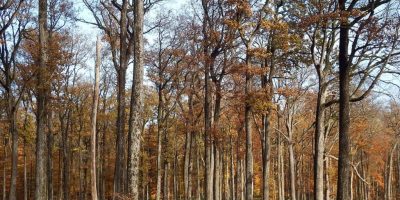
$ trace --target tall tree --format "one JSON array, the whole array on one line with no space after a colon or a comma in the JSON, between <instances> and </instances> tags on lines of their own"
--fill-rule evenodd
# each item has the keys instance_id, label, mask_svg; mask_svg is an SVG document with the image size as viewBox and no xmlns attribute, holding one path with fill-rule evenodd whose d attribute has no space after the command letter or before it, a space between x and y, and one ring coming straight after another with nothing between
<instances>
[{"instance_id":1,"label":"tall tree","mask_svg":"<svg viewBox=\"0 0 400 200\"><path fill-rule=\"evenodd\" d=\"M96 130L97 120L97 114L99 98L99 81L100 77L101 55L101 43L99 35L96 42L96 51L95 72L95 81L93 95L93 99L91 121L91 166L91 195L93 200L97 200L98 199L97 194L97 180L96 182L97 175L96 170L97 172L96 159L96 134L97 128Z\"/></svg>"},{"instance_id":2,"label":"tall tree","mask_svg":"<svg viewBox=\"0 0 400 200\"><path fill-rule=\"evenodd\" d=\"M135 200L139 200L139 169L140 149L142 125L143 122L141 120L144 106L143 101L143 87L144 65L144 42L143 38L144 8L144 4L143 0L136 0L134 3L134 9L135 13L134 22L134 44L135 48L134 53L134 72L132 90L131 105L130 124L131 128L129 133L130 141L129 149L128 170L128 193L131 199Z\"/></svg>"},{"instance_id":3,"label":"tall tree","mask_svg":"<svg viewBox=\"0 0 400 200\"><path fill-rule=\"evenodd\" d=\"M48 59L47 52L47 41L48 37L47 28L47 0L39 0L39 19L39 54L40 52L39 65L37 75L37 83L36 87L37 97L36 125L36 134L37 132L36 141L36 169L35 196L35 200L43 200L47 199L47 195L46 156L46 141L45 122L46 100L46 96L49 82L47 74L47 63Z\"/></svg>"}]
</instances>

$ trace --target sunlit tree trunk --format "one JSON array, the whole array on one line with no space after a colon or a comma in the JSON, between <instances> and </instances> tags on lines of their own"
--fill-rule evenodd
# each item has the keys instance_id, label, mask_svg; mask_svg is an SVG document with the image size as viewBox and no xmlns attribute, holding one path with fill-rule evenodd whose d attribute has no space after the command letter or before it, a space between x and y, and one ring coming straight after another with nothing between
<instances>
[{"instance_id":1,"label":"sunlit tree trunk","mask_svg":"<svg viewBox=\"0 0 400 200\"><path fill-rule=\"evenodd\" d=\"M144 9L144 4L143 0L138 0L134 2L134 9L135 13L134 22L134 47L135 45L134 54L134 76L133 80L131 106L130 124L132 128L129 133L130 137L129 153L128 166L128 194L132 200L139 200L139 169L140 149L141 133L143 124L142 123L142 117L144 105L143 100L143 87L144 65L144 48L143 31Z\"/></svg>"},{"instance_id":2,"label":"sunlit tree trunk","mask_svg":"<svg viewBox=\"0 0 400 200\"><path fill-rule=\"evenodd\" d=\"M96 129L97 121L97 113L99 97L99 84L100 76L101 54L100 37L97 37L96 48L96 52L95 73L95 80L93 96L92 112L91 117L91 168L90 172L91 176L91 194L92 200L96 200L98 199L97 194L97 179L96 181L97 176L96 169L97 171L96 160L96 137L97 127Z\"/></svg>"}]
</instances>

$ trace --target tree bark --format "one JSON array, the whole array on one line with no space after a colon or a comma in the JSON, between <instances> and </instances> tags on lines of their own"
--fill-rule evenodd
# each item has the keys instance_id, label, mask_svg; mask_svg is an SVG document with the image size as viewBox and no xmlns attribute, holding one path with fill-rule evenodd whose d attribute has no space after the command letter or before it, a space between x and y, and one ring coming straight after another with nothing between
<instances>
[{"instance_id":1,"label":"tree bark","mask_svg":"<svg viewBox=\"0 0 400 200\"><path fill-rule=\"evenodd\" d=\"M37 125L36 130L37 134L36 139L36 167L35 196L35 200L47 200L47 188L46 165L46 147L45 118L45 114L46 106L45 102L46 98L46 86L45 82L47 82L46 75L47 51L47 0L39 0L39 41L40 45L39 49L40 55L39 68L37 78L37 108L36 123Z\"/></svg>"},{"instance_id":2,"label":"tree bark","mask_svg":"<svg viewBox=\"0 0 400 200\"><path fill-rule=\"evenodd\" d=\"M324 106L326 97L326 89L324 81L320 74L319 81L319 89L317 102L316 115L316 125L314 141L315 150L314 159L314 200L324 200L324 194L323 190L324 186L324 177L323 179L324 171L323 163L324 161L325 139L325 135L324 131L325 127L325 110Z\"/></svg>"},{"instance_id":3,"label":"tree bark","mask_svg":"<svg viewBox=\"0 0 400 200\"><path fill-rule=\"evenodd\" d=\"M97 184L96 177L97 179L96 168L97 170L96 163L96 136L97 128L96 130L97 120L97 113L99 97L99 84L100 76L101 54L101 47L100 38L98 35L96 43L96 52L95 73L95 82L93 96L92 112L91 117L91 171L90 169L91 177L91 194L92 200L96 200L98 199L97 194Z\"/></svg>"},{"instance_id":4,"label":"tree bark","mask_svg":"<svg viewBox=\"0 0 400 200\"><path fill-rule=\"evenodd\" d=\"M18 132L16 128L16 113L15 109L16 109L13 104L14 104L10 93L8 96L9 108L8 107L9 118L9 132L12 138L11 164L12 164L11 169L11 179L10 190L9 199L12 200L16 200L16 193L17 175L18 171L17 167L18 157Z\"/></svg>"},{"instance_id":5,"label":"tree bark","mask_svg":"<svg viewBox=\"0 0 400 200\"><path fill-rule=\"evenodd\" d=\"M53 133L52 116L52 111L48 111L47 115L47 124L48 128L47 143L47 151L48 149L47 158L47 173L48 181L47 185L48 191L48 199L51 200L53 199L54 190L53 187L53 157L52 152L53 154L54 137Z\"/></svg>"},{"instance_id":6,"label":"tree bark","mask_svg":"<svg viewBox=\"0 0 400 200\"><path fill-rule=\"evenodd\" d=\"M346 16L344 16L340 23L339 55L339 93L340 97L339 102L339 152L338 171L337 194L337 200L350 200L350 180L351 168L350 164L351 160L350 150L350 135L349 131L350 125L350 107L349 103L350 99L350 93L349 89L350 83L350 68L348 58L349 29L348 20ZM341 12L341 15L345 15L346 9L346 0L339 0L339 8Z\"/></svg>"},{"instance_id":7,"label":"tree bark","mask_svg":"<svg viewBox=\"0 0 400 200\"><path fill-rule=\"evenodd\" d=\"M251 116L252 108L249 101L251 90L252 85L251 76L249 72L251 66L250 63L250 57L248 54L246 57L246 66L248 69L246 70L245 87L245 95L246 99L244 107L244 118L246 138L246 193L246 200L252 200L253 198L253 150L252 135Z\"/></svg>"},{"instance_id":8,"label":"tree bark","mask_svg":"<svg viewBox=\"0 0 400 200\"><path fill-rule=\"evenodd\" d=\"M141 137L142 123L142 119L141 121L144 106L143 99L143 87L144 65L144 50L143 31L144 9L144 4L143 0L138 0L134 2L134 9L135 13L134 22L134 47L135 45L134 54L134 74L132 90L131 105L130 126L132 127L129 133L130 137L129 154L130 158L128 161L128 193L131 199L135 200L139 200L139 170L140 148Z\"/></svg>"},{"instance_id":9,"label":"tree bark","mask_svg":"<svg viewBox=\"0 0 400 200\"><path fill-rule=\"evenodd\" d=\"M127 52L128 47L126 43L127 39L127 18L128 2L127 0L123 0L121 5L120 18L120 22L119 26L120 30L119 39L120 48L119 61L119 66L116 66L117 76L117 85L118 89L117 98L117 110L116 133L117 137L116 146L116 157L114 177L114 197L120 195L124 195L125 183L125 161L125 109L126 105L125 101L126 97L125 87L126 83L126 72L128 63L128 59L129 52Z\"/></svg>"}]
</instances>

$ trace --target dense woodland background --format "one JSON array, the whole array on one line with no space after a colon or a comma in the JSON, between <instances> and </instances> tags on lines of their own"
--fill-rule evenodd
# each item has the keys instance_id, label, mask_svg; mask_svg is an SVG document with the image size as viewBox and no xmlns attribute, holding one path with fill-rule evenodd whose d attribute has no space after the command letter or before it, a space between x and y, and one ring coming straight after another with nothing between
<instances>
[{"instance_id":1,"label":"dense woodland background","mask_svg":"<svg viewBox=\"0 0 400 200\"><path fill-rule=\"evenodd\" d=\"M258 199L325 200L378 199L391 200L400 199L400 2L395 0L196 0L181 2L182 7L173 6L174 2L166 0L0 0L0 192L2 200L29 199L41 200L50 199L124 199L247 200Z\"/></svg>"}]
</instances>

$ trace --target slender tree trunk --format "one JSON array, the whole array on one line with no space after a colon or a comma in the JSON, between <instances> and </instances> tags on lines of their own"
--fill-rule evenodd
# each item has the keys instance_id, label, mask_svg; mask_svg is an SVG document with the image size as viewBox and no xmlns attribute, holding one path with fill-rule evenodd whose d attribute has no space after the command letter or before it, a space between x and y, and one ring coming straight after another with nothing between
<instances>
[{"instance_id":1,"label":"slender tree trunk","mask_svg":"<svg viewBox=\"0 0 400 200\"><path fill-rule=\"evenodd\" d=\"M231 198L232 200L236 200L236 194L235 190L236 186L235 181L235 174L234 159L233 142L231 135L230 138L230 186Z\"/></svg>"},{"instance_id":2,"label":"slender tree trunk","mask_svg":"<svg viewBox=\"0 0 400 200\"><path fill-rule=\"evenodd\" d=\"M290 174L290 178L291 194L291 198L292 200L296 200L296 171L295 166L296 162L294 154L293 143L294 142L290 141L289 148L289 158Z\"/></svg>"},{"instance_id":3,"label":"slender tree trunk","mask_svg":"<svg viewBox=\"0 0 400 200\"><path fill-rule=\"evenodd\" d=\"M70 190L69 183L70 185L69 177L70 179L69 172L70 168L69 151L69 145L68 134L70 130L71 124L72 109L71 111L68 107L67 109L67 119L64 123L64 119L62 117L60 120L62 131L62 159L63 157L62 163L63 161L62 170L62 192L63 200L69 200L70 195L69 188Z\"/></svg>"},{"instance_id":4,"label":"slender tree trunk","mask_svg":"<svg viewBox=\"0 0 400 200\"><path fill-rule=\"evenodd\" d=\"M9 112L8 110L9 116L9 124L10 124L9 128L9 132L12 138L12 139L11 164L12 164L11 169L11 179L10 190L9 199L12 200L16 200L16 193L17 175L18 171L17 167L18 157L18 132L16 128L16 111L13 111L17 108L14 108L12 99L11 95L12 94L8 95L9 103Z\"/></svg>"},{"instance_id":5,"label":"slender tree trunk","mask_svg":"<svg viewBox=\"0 0 400 200\"><path fill-rule=\"evenodd\" d=\"M278 180L278 190L279 200L284 200L284 175L283 170L284 172L283 165L283 158L282 154L283 154L281 144L282 143L281 139L281 135L278 131L277 144L277 166L278 174L277 172ZM280 117L278 113L278 130L280 130Z\"/></svg>"},{"instance_id":6,"label":"slender tree trunk","mask_svg":"<svg viewBox=\"0 0 400 200\"><path fill-rule=\"evenodd\" d=\"M253 200L253 149L252 136L251 115L252 109L250 103L248 99L250 96L252 84L251 77L250 73L248 71L251 69L247 69L245 83L245 93L246 99L245 103L244 114L246 138L246 200ZM247 54L246 63L247 68L250 68L250 58Z\"/></svg>"},{"instance_id":7,"label":"slender tree trunk","mask_svg":"<svg viewBox=\"0 0 400 200\"><path fill-rule=\"evenodd\" d=\"M47 122L48 126L47 145L48 150L47 157L47 173L48 181L47 185L48 189L48 199L51 200L53 199L53 193L54 195L53 188L53 153L54 137L53 133L52 116L52 111L48 111Z\"/></svg>"},{"instance_id":8,"label":"slender tree trunk","mask_svg":"<svg viewBox=\"0 0 400 200\"><path fill-rule=\"evenodd\" d=\"M105 120L103 120L102 129L102 145L100 146L101 152L100 156L101 164L101 176L100 174L101 180L100 178L99 194L100 200L104 200L106 195L106 185L107 165L106 161L107 149L106 138L107 126L108 122ZM108 87L106 82L105 80L104 85L105 89L104 94L102 111L101 111L104 117L106 113L107 103L107 94L108 92L107 87Z\"/></svg>"},{"instance_id":9,"label":"slender tree trunk","mask_svg":"<svg viewBox=\"0 0 400 200\"><path fill-rule=\"evenodd\" d=\"M27 183L28 185L27 178L27 165L26 158L27 160L26 145L26 138L24 138L24 200L27 200L28 198L28 187Z\"/></svg>"},{"instance_id":10,"label":"slender tree trunk","mask_svg":"<svg viewBox=\"0 0 400 200\"><path fill-rule=\"evenodd\" d=\"M100 76L101 54L101 50L100 37L97 37L96 48L96 53L95 74L95 81L93 97L92 111L91 118L91 168L90 172L91 176L91 194L92 200L96 200L98 199L97 194L97 184L96 177L97 179L96 170L96 134L97 128L96 130L97 118L97 113L99 97L99 84Z\"/></svg>"},{"instance_id":11,"label":"slender tree trunk","mask_svg":"<svg viewBox=\"0 0 400 200\"><path fill-rule=\"evenodd\" d=\"M189 188L190 170L190 162L191 158L190 157L191 153L192 133L189 129L188 131L186 131L185 147L184 162L184 196L186 200L189 200L190 193Z\"/></svg>"},{"instance_id":12,"label":"slender tree trunk","mask_svg":"<svg viewBox=\"0 0 400 200\"><path fill-rule=\"evenodd\" d=\"M213 188L214 200L220 200L219 192L220 182L220 153L219 149L215 144L214 147L214 167L214 186Z\"/></svg>"},{"instance_id":13,"label":"slender tree trunk","mask_svg":"<svg viewBox=\"0 0 400 200\"><path fill-rule=\"evenodd\" d=\"M131 104L130 125L132 127L129 133L130 137L129 154L130 159L128 159L128 194L132 200L139 200L139 170L140 148L142 126L144 126L141 121L144 106L143 99L143 87L144 65L144 50L143 31L144 9L144 4L143 0L138 0L134 2L135 17L134 18L134 47L135 45L134 54L134 67L135 65L132 91Z\"/></svg>"},{"instance_id":14,"label":"slender tree trunk","mask_svg":"<svg viewBox=\"0 0 400 200\"><path fill-rule=\"evenodd\" d=\"M197 173L196 182L197 180L196 196L197 200L201 200L201 180L200 173L201 175L200 164L200 159L201 155L200 148L198 144L198 141L196 141L196 167ZM199 135L198 137L200 137Z\"/></svg>"},{"instance_id":15,"label":"slender tree trunk","mask_svg":"<svg viewBox=\"0 0 400 200\"><path fill-rule=\"evenodd\" d=\"M46 155L45 157L46 149L45 116L46 104L45 106L46 97L45 99L46 91L46 81L48 81L46 78L47 48L47 0L39 0L39 32L40 54L39 69L37 77L37 110L36 121L37 125L36 130L37 134L36 141L36 167L35 196L35 200L47 200L47 192L46 161Z\"/></svg>"},{"instance_id":16,"label":"slender tree trunk","mask_svg":"<svg viewBox=\"0 0 400 200\"><path fill-rule=\"evenodd\" d=\"M7 140L5 136L5 134L3 134L3 139L4 141L3 146L4 144L3 149L4 153L3 156L4 154L3 161L3 182L2 186L3 186L2 188L3 194L2 196L3 200L6 200L6 193L7 195L6 188L6 167L7 151L7 147L6 149L7 144Z\"/></svg>"},{"instance_id":17,"label":"slender tree trunk","mask_svg":"<svg viewBox=\"0 0 400 200\"><path fill-rule=\"evenodd\" d=\"M163 98L162 92L163 93L161 84L158 84L158 97L157 118L157 123L158 127L157 132L158 139L157 162L157 181L156 200L160 200L161 196L161 192L162 188L161 189L162 179L162 171L164 164L164 159L163 154L164 156L165 152L163 152L163 135L166 134L164 130L163 118L163 111L164 107ZM160 78L162 74L159 74ZM160 72L161 73L161 69Z\"/></svg>"},{"instance_id":18,"label":"slender tree trunk","mask_svg":"<svg viewBox=\"0 0 400 200\"><path fill-rule=\"evenodd\" d=\"M385 170L387 175L385 187L386 191L385 192L385 200L392 200L393 195L393 191L392 187L393 183L392 184L393 174L393 158L395 151L397 147L397 143L396 143L391 150L389 155L388 156L388 160L386 170Z\"/></svg>"}]
</instances>

